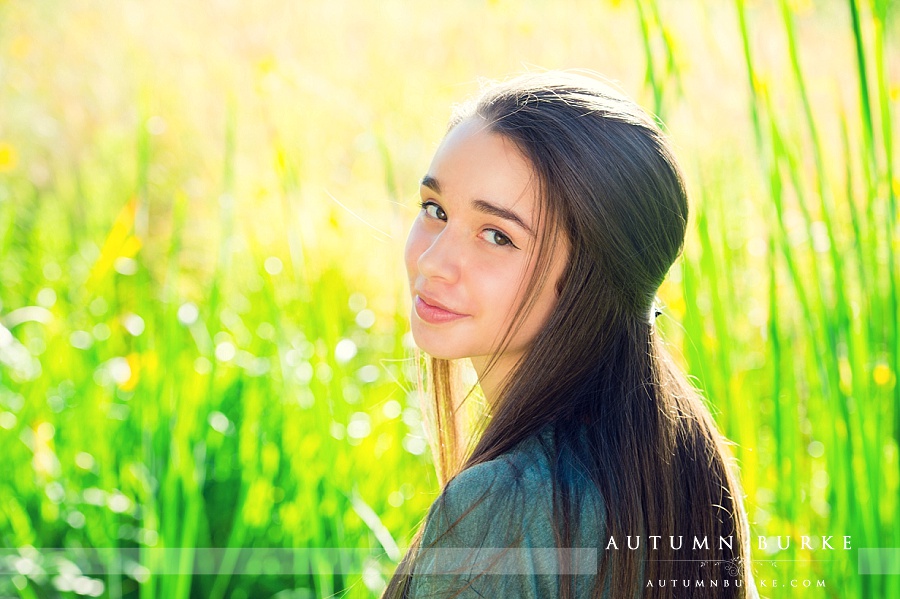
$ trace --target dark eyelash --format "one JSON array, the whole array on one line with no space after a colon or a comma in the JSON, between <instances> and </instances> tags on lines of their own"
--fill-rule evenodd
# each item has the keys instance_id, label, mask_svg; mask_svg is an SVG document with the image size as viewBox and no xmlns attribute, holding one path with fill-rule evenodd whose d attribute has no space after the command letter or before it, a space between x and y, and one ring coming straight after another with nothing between
<instances>
[{"instance_id":1,"label":"dark eyelash","mask_svg":"<svg viewBox=\"0 0 900 599\"><path fill-rule=\"evenodd\" d=\"M420 209L425 209L427 205L431 205L432 204L440 208L438 204L431 200L419 200L418 204L419 204Z\"/></svg>"}]
</instances>

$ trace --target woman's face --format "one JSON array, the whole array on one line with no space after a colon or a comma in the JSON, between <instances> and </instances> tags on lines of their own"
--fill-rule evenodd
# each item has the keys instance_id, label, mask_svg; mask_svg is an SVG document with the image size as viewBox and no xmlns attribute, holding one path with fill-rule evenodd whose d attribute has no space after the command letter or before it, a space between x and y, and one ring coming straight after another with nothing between
<instances>
[{"instance_id":1,"label":"woman's face","mask_svg":"<svg viewBox=\"0 0 900 599\"><path fill-rule=\"evenodd\" d=\"M536 230L537 202L537 179L527 158L504 136L488 131L485 120L474 118L462 122L450 131L439 146L421 186L422 210L412 225L405 250L405 258L412 298L411 328L416 344L433 357L447 359L484 356L493 353L510 324L535 266L528 261L535 251L540 232ZM549 316L556 302L556 286L565 266L567 250L561 247L554 255L549 277L522 326L512 338L502 357L517 358L528 346Z\"/></svg>"}]
</instances>

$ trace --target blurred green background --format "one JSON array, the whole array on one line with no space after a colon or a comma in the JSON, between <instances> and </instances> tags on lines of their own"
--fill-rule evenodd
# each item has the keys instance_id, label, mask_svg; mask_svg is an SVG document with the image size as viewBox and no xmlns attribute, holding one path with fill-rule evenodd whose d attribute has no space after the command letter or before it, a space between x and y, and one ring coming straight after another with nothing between
<instances>
[{"instance_id":1,"label":"blurred green background","mask_svg":"<svg viewBox=\"0 0 900 599\"><path fill-rule=\"evenodd\" d=\"M415 1L366 2L1 0L0 5L0 557L1 597L377 597L438 490L415 390L402 248L416 205L418 183L445 128L451 105L478 90L478 79L546 68L588 68L601 72L664 120L688 176L693 205L686 249L659 293L666 306L657 323L733 443L752 525L756 579L769 582L763 596L900 597L900 577L859 574L857 549L900 547L900 352L898 348L898 177L895 116L900 95L899 3L880 0ZM249 575L237 558L240 548L311 549L289 574ZM211 570L191 577L192 561L208 547L229 548ZM800 549L800 535L834 535L835 551ZM155 549L184 548L178 567L164 568ZM128 550L134 559L118 564L96 548ZM775 537L791 535L790 549L778 551Z\"/></svg>"}]
</instances>

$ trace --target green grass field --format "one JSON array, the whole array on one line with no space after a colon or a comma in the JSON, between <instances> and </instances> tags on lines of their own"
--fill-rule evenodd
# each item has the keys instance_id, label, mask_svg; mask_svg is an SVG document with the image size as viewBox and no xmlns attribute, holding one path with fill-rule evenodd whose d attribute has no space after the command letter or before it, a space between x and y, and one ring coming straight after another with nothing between
<instances>
[{"instance_id":1,"label":"green grass field","mask_svg":"<svg viewBox=\"0 0 900 599\"><path fill-rule=\"evenodd\" d=\"M733 443L752 527L756 576L764 597L900 597L900 576L861 574L859 548L900 548L900 287L896 110L900 101L900 4L885 0L625 1L278 2L274 0L185 2L0 0L0 458L0 597L376 597L438 491L416 394L402 251L419 184L453 105L478 89L478 79L549 67L598 70L663 119L688 176L693 205L686 249L659 293L666 306L657 323ZM800 548L800 535L833 535L834 550ZM292 565L272 560L296 549ZM792 537L789 549L777 550L778 537Z\"/></svg>"}]
</instances>

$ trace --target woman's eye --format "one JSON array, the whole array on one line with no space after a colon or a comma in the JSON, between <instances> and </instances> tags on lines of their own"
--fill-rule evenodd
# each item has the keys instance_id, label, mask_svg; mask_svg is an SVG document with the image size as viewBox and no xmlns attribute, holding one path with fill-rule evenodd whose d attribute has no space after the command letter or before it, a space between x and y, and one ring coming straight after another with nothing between
<instances>
[{"instance_id":1,"label":"woman's eye","mask_svg":"<svg viewBox=\"0 0 900 599\"><path fill-rule=\"evenodd\" d=\"M441 220L446 220L446 213L440 206L433 202L429 201L424 201L419 203L421 207L429 217L434 218Z\"/></svg>"},{"instance_id":2,"label":"woman's eye","mask_svg":"<svg viewBox=\"0 0 900 599\"><path fill-rule=\"evenodd\" d=\"M500 232L489 228L486 232L488 240L492 243L496 245L503 246L509 245L514 247L511 241L507 236Z\"/></svg>"}]
</instances>

